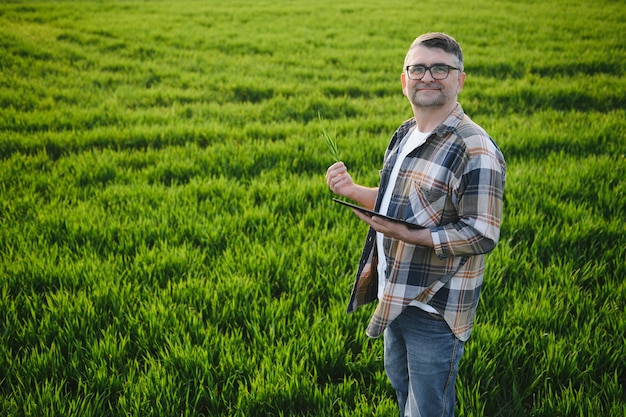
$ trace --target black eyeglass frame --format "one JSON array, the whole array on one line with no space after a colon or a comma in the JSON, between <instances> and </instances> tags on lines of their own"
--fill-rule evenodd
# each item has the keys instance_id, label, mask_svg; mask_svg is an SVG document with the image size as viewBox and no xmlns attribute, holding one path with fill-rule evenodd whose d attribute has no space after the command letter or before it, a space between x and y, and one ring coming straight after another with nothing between
<instances>
[{"instance_id":1,"label":"black eyeglass frame","mask_svg":"<svg viewBox=\"0 0 626 417\"><path fill-rule=\"evenodd\" d=\"M446 64L441 63L439 64L435 64L430 66L426 66L421 64L408 65L405 67L405 71L409 79L414 80L421 80L425 76L427 71L430 72L432 78L436 80L442 80L448 78L450 70L454 70L463 71L459 68ZM435 76L431 70L435 67L444 67L448 70L443 78L436 78L440 76ZM419 67L424 68L423 75L419 78L414 78L409 70L412 67Z\"/></svg>"}]
</instances>

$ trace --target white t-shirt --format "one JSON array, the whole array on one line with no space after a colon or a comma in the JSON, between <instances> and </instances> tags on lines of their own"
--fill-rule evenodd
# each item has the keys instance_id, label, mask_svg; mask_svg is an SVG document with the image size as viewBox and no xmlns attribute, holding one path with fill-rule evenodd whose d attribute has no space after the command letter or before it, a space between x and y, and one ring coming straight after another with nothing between
<instances>
[{"instance_id":1,"label":"white t-shirt","mask_svg":"<svg viewBox=\"0 0 626 417\"><path fill-rule=\"evenodd\" d=\"M404 160L409 153L423 144L430 135L431 132L424 133L414 128L399 154L389 178L389 182L384 195L382 199L379 213L387 214L391 198L401 165ZM378 299L382 297L387 278L386 274L387 264L384 254L383 243L383 234L377 232L376 236L377 242L377 249L379 254L377 267L379 279L378 286ZM432 313L438 312L430 305L414 300L409 305L415 306Z\"/></svg>"}]
</instances>

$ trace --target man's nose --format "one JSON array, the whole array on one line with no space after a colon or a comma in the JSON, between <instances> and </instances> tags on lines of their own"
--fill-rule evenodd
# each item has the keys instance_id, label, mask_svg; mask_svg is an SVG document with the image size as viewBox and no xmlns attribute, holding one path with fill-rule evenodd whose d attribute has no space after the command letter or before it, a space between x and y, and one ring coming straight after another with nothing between
<instances>
[{"instance_id":1,"label":"man's nose","mask_svg":"<svg viewBox=\"0 0 626 417\"><path fill-rule=\"evenodd\" d=\"M424 76L423 76L421 81L427 80L428 81L433 81L435 80L433 77L430 69L429 69L425 71Z\"/></svg>"}]
</instances>

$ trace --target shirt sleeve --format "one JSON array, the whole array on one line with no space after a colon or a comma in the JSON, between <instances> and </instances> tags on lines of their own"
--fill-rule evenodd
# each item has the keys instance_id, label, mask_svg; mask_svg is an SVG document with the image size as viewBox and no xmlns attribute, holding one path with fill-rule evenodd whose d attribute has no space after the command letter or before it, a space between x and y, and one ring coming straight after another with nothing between
<instances>
[{"instance_id":1,"label":"shirt sleeve","mask_svg":"<svg viewBox=\"0 0 626 417\"><path fill-rule=\"evenodd\" d=\"M471 152L464 169L457 188L453 191L453 198L458 214L458 221L430 229L435 251L439 258L447 258L453 256L469 256L487 253L495 247L499 239L502 214L502 207L505 176L505 169L504 160L497 148L493 143L491 148L485 147L478 151Z\"/></svg>"}]
</instances>

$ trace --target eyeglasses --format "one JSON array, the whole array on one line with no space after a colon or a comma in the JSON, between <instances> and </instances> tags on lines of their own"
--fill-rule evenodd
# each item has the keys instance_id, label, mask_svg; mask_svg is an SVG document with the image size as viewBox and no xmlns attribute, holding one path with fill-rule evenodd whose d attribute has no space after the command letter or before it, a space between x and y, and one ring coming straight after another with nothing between
<instances>
[{"instance_id":1,"label":"eyeglasses","mask_svg":"<svg viewBox=\"0 0 626 417\"><path fill-rule=\"evenodd\" d=\"M406 66L406 72L409 79L416 80L421 80L425 75L428 70L434 80L442 80L447 78L449 74L450 70L457 70L461 71L459 68L445 64L436 64L431 66L419 65L410 65Z\"/></svg>"}]
</instances>

